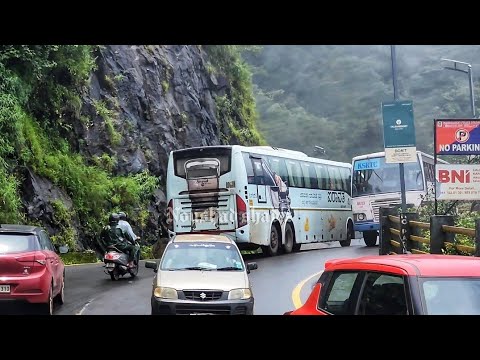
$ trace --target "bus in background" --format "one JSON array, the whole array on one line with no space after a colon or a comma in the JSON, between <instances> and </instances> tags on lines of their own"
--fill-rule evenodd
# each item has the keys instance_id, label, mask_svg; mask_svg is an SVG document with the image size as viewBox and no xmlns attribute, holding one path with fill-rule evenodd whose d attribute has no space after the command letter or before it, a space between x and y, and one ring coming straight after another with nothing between
<instances>
[{"instance_id":1,"label":"bus in background","mask_svg":"<svg viewBox=\"0 0 480 360\"><path fill-rule=\"evenodd\" d=\"M331 161L310 157L301 152L265 146L246 147L238 145L227 146L210 146L177 150L170 153L167 172L168 223L170 235L177 233L209 232L225 234L235 241L241 250L255 250L261 247L263 253L272 256L282 252L288 253L300 250L301 244L339 240L342 246L349 246L354 233L351 200L351 164Z\"/></svg>"},{"instance_id":2,"label":"bus in background","mask_svg":"<svg viewBox=\"0 0 480 360\"><path fill-rule=\"evenodd\" d=\"M380 227L379 222L379 208L394 205L401 205L401 189L399 171L399 164L385 163L385 152L379 152L353 157L352 162L352 202L355 232L362 232L366 246L371 247L376 245ZM434 157L423 152L417 150L417 163L404 163L404 169L406 196L406 205L417 207L426 202L434 200L435 182ZM446 162L437 158L437 163L446 163Z\"/></svg>"}]
</instances>

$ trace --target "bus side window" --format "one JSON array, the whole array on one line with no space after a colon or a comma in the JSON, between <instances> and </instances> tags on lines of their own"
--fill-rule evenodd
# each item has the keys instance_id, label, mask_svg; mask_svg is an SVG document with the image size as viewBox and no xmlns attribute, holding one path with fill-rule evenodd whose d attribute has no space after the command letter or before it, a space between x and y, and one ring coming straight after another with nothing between
<instances>
[{"instance_id":1,"label":"bus side window","mask_svg":"<svg viewBox=\"0 0 480 360\"><path fill-rule=\"evenodd\" d=\"M251 158L251 160L255 177L255 179L254 183L258 185L265 185L264 173L261 159L253 158Z\"/></svg>"},{"instance_id":2,"label":"bus side window","mask_svg":"<svg viewBox=\"0 0 480 360\"><path fill-rule=\"evenodd\" d=\"M296 160L287 160L287 166L289 178L289 186L298 187L303 187L303 177L301 167L298 161Z\"/></svg>"},{"instance_id":3,"label":"bus side window","mask_svg":"<svg viewBox=\"0 0 480 360\"><path fill-rule=\"evenodd\" d=\"M341 178L343 191L350 195L351 195L351 191L350 187L351 183L351 177L350 172L349 170L345 168L341 168L340 171Z\"/></svg>"},{"instance_id":4,"label":"bus side window","mask_svg":"<svg viewBox=\"0 0 480 360\"><path fill-rule=\"evenodd\" d=\"M309 167L311 166L304 162L301 162L301 166L303 174L304 184L305 182L305 188L312 188L311 183L309 172Z\"/></svg>"},{"instance_id":5,"label":"bus side window","mask_svg":"<svg viewBox=\"0 0 480 360\"><path fill-rule=\"evenodd\" d=\"M344 190L343 189L343 188L341 180L341 176L339 172L339 168L333 166L329 166L328 168L329 180L329 190L340 191Z\"/></svg>"},{"instance_id":6,"label":"bus side window","mask_svg":"<svg viewBox=\"0 0 480 360\"><path fill-rule=\"evenodd\" d=\"M252 162L249 153L242 152L242 153L244 160L247 175L248 183L249 184L255 184L255 177L252 165Z\"/></svg>"},{"instance_id":7,"label":"bus side window","mask_svg":"<svg viewBox=\"0 0 480 360\"><path fill-rule=\"evenodd\" d=\"M326 190L328 189L327 183L328 185L328 175L324 166L317 164L315 164L315 168L317 176L318 184L319 189Z\"/></svg>"},{"instance_id":8,"label":"bus side window","mask_svg":"<svg viewBox=\"0 0 480 360\"><path fill-rule=\"evenodd\" d=\"M289 185L289 180L287 168L286 164L285 159L281 158L276 159L278 162L278 174L287 185L288 187Z\"/></svg>"},{"instance_id":9,"label":"bus side window","mask_svg":"<svg viewBox=\"0 0 480 360\"><path fill-rule=\"evenodd\" d=\"M309 172L308 175L310 179L311 184L311 188L315 189L319 189L319 184L316 173L315 172L314 164L309 164L308 169Z\"/></svg>"}]
</instances>

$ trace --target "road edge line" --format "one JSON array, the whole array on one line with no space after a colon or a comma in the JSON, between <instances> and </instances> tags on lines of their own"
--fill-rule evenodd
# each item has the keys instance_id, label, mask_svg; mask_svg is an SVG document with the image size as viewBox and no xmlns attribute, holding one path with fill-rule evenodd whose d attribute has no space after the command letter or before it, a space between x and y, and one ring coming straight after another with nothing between
<instances>
[{"instance_id":1,"label":"road edge line","mask_svg":"<svg viewBox=\"0 0 480 360\"><path fill-rule=\"evenodd\" d=\"M294 306L296 310L297 309L300 308L303 304L300 297L301 291L307 282L313 278L317 276L318 276L324 272L324 270L321 271L313 274L298 283L293 290L291 294L291 298Z\"/></svg>"}]
</instances>

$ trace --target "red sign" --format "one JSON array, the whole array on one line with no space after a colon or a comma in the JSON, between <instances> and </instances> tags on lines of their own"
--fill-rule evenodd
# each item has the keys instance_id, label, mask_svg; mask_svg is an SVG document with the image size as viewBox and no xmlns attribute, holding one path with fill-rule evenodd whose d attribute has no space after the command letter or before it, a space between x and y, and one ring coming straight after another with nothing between
<instances>
[{"instance_id":1,"label":"red sign","mask_svg":"<svg viewBox=\"0 0 480 360\"><path fill-rule=\"evenodd\" d=\"M480 120L460 119L437 119L435 123L436 147L435 151L437 155L480 155Z\"/></svg>"}]
</instances>

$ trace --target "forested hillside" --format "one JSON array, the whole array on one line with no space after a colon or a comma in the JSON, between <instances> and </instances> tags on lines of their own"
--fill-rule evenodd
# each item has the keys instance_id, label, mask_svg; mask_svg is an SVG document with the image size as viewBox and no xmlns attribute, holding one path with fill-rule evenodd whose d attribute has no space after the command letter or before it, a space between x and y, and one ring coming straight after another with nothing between
<instances>
[{"instance_id":1,"label":"forested hillside","mask_svg":"<svg viewBox=\"0 0 480 360\"><path fill-rule=\"evenodd\" d=\"M300 150L312 155L315 144L326 148L326 158L350 161L352 156L383 149L381 102L393 100L393 89L389 45L333 45L317 46L295 45L262 46L260 51L243 55L253 67L254 75L253 79L258 111L260 115L259 127L270 145ZM439 61L444 57L472 63L476 95L478 91L478 81L480 74L480 46L396 46L399 98L413 100L418 149L431 152L433 148L433 118L438 117L470 117L470 101L467 74L442 69L449 64Z\"/></svg>"}]
</instances>

